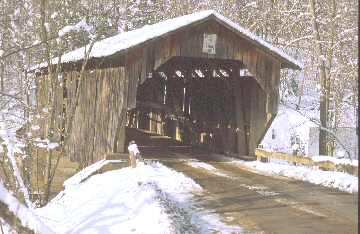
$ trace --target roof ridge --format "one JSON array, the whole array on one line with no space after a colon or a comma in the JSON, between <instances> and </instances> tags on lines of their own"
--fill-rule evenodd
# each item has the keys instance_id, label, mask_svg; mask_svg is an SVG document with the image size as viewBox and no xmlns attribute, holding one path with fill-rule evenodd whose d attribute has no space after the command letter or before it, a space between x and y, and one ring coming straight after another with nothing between
<instances>
[{"instance_id":1,"label":"roof ridge","mask_svg":"<svg viewBox=\"0 0 360 234\"><path fill-rule=\"evenodd\" d=\"M280 49L273 46L268 42L224 16L214 10L202 10L204 11L195 12L190 14L177 17L158 22L150 25L146 25L140 28L114 35L95 42L89 57L94 58L107 57L128 49L132 48L138 45L146 42L152 39L158 38L164 35L178 30L182 28L206 19L213 16L218 21L237 33L257 46L259 46L264 50L276 57L278 57L292 66L298 68L302 68L302 64L285 53ZM67 63L81 61L84 57L85 51L89 44L68 52L61 56L61 63ZM42 63L34 66L29 69L31 71L49 66L46 61ZM55 58L51 60L52 64L57 64L60 58Z\"/></svg>"}]
</instances>

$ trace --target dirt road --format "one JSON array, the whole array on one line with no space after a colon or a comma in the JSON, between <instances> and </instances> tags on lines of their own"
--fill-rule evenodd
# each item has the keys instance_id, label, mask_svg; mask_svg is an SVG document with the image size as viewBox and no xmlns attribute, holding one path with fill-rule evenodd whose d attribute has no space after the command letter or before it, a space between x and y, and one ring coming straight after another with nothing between
<instances>
[{"instance_id":1,"label":"dirt road","mask_svg":"<svg viewBox=\"0 0 360 234\"><path fill-rule=\"evenodd\" d=\"M189 176L202 186L206 192L201 196L197 197L198 204L220 215L225 223L240 225L249 233L358 233L358 203L357 194L350 194L304 182L294 180L282 177L271 177L252 172L235 165L220 157L204 153L165 151L159 152L149 151L143 156L157 160L172 168ZM207 170L190 166L188 160L195 160L205 162L217 168L220 173L214 174Z\"/></svg>"}]
</instances>

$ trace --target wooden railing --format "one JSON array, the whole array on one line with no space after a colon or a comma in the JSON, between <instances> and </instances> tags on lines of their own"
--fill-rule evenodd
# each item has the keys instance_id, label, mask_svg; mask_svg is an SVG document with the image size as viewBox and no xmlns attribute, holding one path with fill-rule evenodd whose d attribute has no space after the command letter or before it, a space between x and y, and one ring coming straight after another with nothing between
<instances>
[{"instance_id":1,"label":"wooden railing","mask_svg":"<svg viewBox=\"0 0 360 234\"><path fill-rule=\"evenodd\" d=\"M299 164L311 167L317 167L322 170L333 171L345 172L352 175L358 176L358 166L356 166L348 164L336 164L330 161L323 161L319 162L313 161L311 157L293 155L281 152L272 152L257 148L255 152L258 161L267 162L271 160L269 159L277 159L282 160L296 164Z\"/></svg>"}]
</instances>

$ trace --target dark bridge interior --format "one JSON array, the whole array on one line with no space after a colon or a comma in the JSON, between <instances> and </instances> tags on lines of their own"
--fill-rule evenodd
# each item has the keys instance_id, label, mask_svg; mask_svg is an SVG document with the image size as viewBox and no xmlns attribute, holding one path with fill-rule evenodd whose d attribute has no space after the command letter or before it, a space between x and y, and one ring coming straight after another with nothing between
<instances>
[{"instance_id":1,"label":"dark bridge interior","mask_svg":"<svg viewBox=\"0 0 360 234\"><path fill-rule=\"evenodd\" d=\"M240 147L246 148L245 154L248 154L248 141L246 131L249 131L249 120L244 116L244 126L240 129L245 130L245 134L241 133L236 118L236 98L240 93L245 99L252 86L257 86L256 80L251 77L240 61L215 59L177 57L173 57L152 73L152 77L148 79L138 87L136 108L129 111L127 117L127 141L134 139L141 145L154 144L158 146L179 145L187 145L198 146L219 153L238 154L238 134L245 135L245 145ZM245 115L245 104L241 113Z\"/></svg>"}]
</instances>

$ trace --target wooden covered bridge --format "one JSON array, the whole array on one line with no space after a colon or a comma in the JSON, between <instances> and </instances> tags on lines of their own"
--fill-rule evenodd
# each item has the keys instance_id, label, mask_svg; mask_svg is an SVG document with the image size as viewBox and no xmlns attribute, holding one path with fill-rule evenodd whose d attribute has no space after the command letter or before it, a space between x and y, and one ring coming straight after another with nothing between
<instances>
[{"instance_id":1,"label":"wooden covered bridge","mask_svg":"<svg viewBox=\"0 0 360 234\"><path fill-rule=\"evenodd\" d=\"M85 56L89 46L72 51L61 57L61 75L57 86L52 88L50 84L54 76L49 75L47 63L37 66L37 107L39 112L48 106L49 95L55 95L55 124L58 130L54 135L60 142L69 126L72 125L66 144L66 152L74 161L91 163L102 158L105 153L114 152L124 152L128 134L133 129L141 129L167 136L190 145L200 145L219 152L241 155L254 155L254 150L262 139L277 113L279 97L280 70L284 68L297 69L302 68L295 60L223 16L213 11L205 11L164 21L95 42L86 61ZM47 137L49 118L45 118L40 136ZM52 64L58 64L56 58ZM73 109L75 114L70 117ZM79 97L75 103L77 93Z\"/></svg>"}]
</instances>

